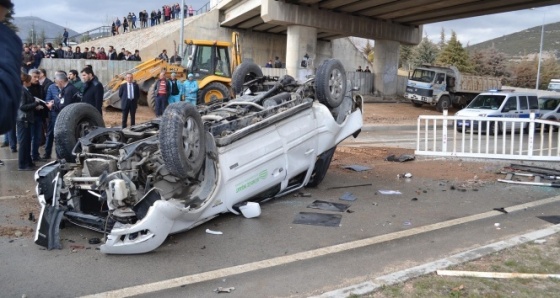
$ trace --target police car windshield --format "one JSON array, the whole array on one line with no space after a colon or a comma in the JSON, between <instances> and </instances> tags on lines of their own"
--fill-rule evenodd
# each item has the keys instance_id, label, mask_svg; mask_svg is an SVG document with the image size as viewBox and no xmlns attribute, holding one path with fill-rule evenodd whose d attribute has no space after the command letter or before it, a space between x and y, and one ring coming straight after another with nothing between
<instances>
[{"instance_id":1,"label":"police car windshield","mask_svg":"<svg viewBox=\"0 0 560 298\"><path fill-rule=\"evenodd\" d=\"M435 74L435 72L430 70L422 69L415 69L413 73L411 79L415 81L429 83L433 81Z\"/></svg>"},{"instance_id":2,"label":"police car windshield","mask_svg":"<svg viewBox=\"0 0 560 298\"><path fill-rule=\"evenodd\" d=\"M472 101L467 107L467 108L478 109L487 109L496 110L500 107L504 100L506 96L504 95L479 95Z\"/></svg>"}]
</instances>

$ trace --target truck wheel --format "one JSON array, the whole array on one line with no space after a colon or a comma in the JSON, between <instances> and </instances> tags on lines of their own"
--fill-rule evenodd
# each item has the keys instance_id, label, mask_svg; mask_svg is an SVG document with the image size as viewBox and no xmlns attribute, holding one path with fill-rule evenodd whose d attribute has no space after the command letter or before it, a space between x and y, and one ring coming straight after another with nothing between
<instances>
[{"instance_id":1,"label":"truck wheel","mask_svg":"<svg viewBox=\"0 0 560 298\"><path fill-rule=\"evenodd\" d=\"M156 98L154 89L156 82L154 82L149 89L146 97L147 105L155 112Z\"/></svg>"},{"instance_id":2,"label":"truck wheel","mask_svg":"<svg viewBox=\"0 0 560 298\"><path fill-rule=\"evenodd\" d=\"M317 187L322 181L326 175L328 169L332 160L332 158L336 149L336 146L319 155L315 164L314 169L308 182L306 186L313 187Z\"/></svg>"},{"instance_id":3,"label":"truck wheel","mask_svg":"<svg viewBox=\"0 0 560 298\"><path fill-rule=\"evenodd\" d=\"M160 148L166 169L172 174L180 178L195 178L202 167L205 159L206 148L205 147L205 133L201 117L195 106L187 102L177 102L168 106L162 117L159 135Z\"/></svg>"},{"instance_id":4,"label":"truck wheel","mask_svg":"<svg viewBox=\"0 0 560 298\"><path fill-rule=\"evenodd\" d=\"M252 62L242 62L234 71L232 77L232 87L235 95L237 95L243 91L243 85L244 83L259 77L262 77L263 75L262 69L256 64Z\"/></svg>"},{"instance_id":5,"label":"truck wheel","mask_svg":"<svg viewBox=\"0 0 560 298\"><path fill-rule=\"evenodd\" d=\"M86 103L75 103L67 106L58 114L55 124L54 131L54 139L56 152L59 157L69 162L74 162L76 157L71 154L80 137L87 135L95 127L105 127L105 126L102 116L96 108L90 104Z\"/></svg>"},{"instance_id":6,"label":"truck wheel","mask_svg":"<svg viewBox=\"0 0 560 298\"><path fill-rule=\"evenodd\" d=\"M448 109L451 105L451 101L449 97L447 96L442 96L439 100L436 105L436 110L439 112L443 112L443 110Z\"/></svg>"},{"instance_id":7,"label":"truck wheel","mask_svg":"<svg viewBox=\"0 0 560 298\"><path fill-rule=\"evenodd\" d=\"M321 103L326 105L330 109L338 107L342 102L344 98L346 90L346 73L340 61L335 59L327 59L319 66L315 80L315 90L317 98Z\"/></svg>"},{"instance_id":8,"label":"truck wheel","mask_svg":"<svg viewBox=\"0 0 560 298\"><path fill-rule=\"evenodd\" d=\"M229 99L229 91L227 87L223 84L218 82L213 82L204 87L203 89L198 92L198 103L203 104L208 104L212 102L221 101Z\"/></svg>"},{"instance_id":9,"label":"truck wheel","mask_svg":"<svg viewBox=\"0 0 560 298\"><path fill-rule=\"evenodd\" d=\"M416 101L412 101L413 106L418 107L422 107L423 105L423 103L421 102Z\"/></svg>"}]
</instances>

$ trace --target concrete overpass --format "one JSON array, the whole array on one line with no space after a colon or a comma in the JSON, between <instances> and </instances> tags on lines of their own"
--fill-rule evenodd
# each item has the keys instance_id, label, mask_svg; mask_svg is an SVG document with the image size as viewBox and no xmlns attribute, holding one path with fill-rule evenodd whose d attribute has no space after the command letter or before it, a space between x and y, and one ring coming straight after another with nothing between
<instances>
[{"instance_id":1,"label":"concrete overpass","mask_svg":"<svg viewBox=\"0 0 560 298\"><path fill-rule=\"evenodd\" d=\"M214 4L220 11L220 26L258 32L287 35L286 52L286 67L289 74L298 77L305 71L298 66L305 53L316 58L317 40L331 40L348 36L360 37L375 40L375 57L373 70L375 74L375 87L382 95L392 95L396 94L397 70L400 44L414 45L421 41L423 24L511 11L558 4L559 0L381 0L220 0L214 0Z\"/></svg>"}]
</instances>

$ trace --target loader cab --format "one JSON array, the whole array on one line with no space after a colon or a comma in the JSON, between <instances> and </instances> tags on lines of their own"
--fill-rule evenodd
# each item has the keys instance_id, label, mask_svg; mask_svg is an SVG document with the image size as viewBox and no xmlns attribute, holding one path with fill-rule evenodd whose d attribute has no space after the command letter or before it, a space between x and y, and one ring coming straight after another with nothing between
<instances>
[{"instance_id":1,"label":"loader cab","mask_svg":"<svg viewBox=\"0 0 560 298\"><path fill-rule=\"evenodd\" d=\"M222 43L218 42L214 43L205 42L207 43L192 41L187 41L186 47L184 55L183 65L189 73L193 73L196 80L200 81L211 76L216 76L226 78L231 78L229 50L227 43Z\"/></svg>"}]
</instances>

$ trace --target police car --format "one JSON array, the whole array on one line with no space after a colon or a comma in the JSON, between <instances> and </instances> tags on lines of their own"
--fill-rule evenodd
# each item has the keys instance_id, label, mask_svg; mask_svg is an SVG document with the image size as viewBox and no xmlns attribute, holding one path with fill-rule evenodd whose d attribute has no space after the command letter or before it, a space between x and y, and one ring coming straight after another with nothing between
<instances>
[{"instance_id":1,"label":"police car","mask_svg":"<svg viewBox=\"0 0 560 298\"><path fill-rule=\"evenodd\" d=\"M520 92L510 89L500 89L498 90L490 90L480 94L473 99L467 107L457 112L455 116L478 117L501 118L529 118L531 113L535 113L535 118L539 118L540 114L538 99L536 92ZM465 131L470 130L478 130L478 121L469 121L457 120L457 131L463 132L463 124ZM486 130L487 127L486 122L481 122L481 130ZM493 122L490 123L490 131L494 131ZM497 131L502 131L501 126Z\"/></svg>"}]
</instances>

